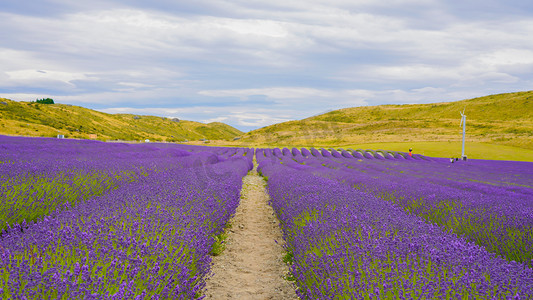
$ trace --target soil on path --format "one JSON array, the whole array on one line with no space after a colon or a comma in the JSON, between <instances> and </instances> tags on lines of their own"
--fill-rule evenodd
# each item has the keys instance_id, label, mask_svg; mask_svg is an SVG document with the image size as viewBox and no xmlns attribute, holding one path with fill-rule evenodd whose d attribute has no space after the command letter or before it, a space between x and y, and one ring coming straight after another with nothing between
<instances>
[{"instance_id":1,"label":"soil on path","mask_svg":"<svg viewBox=\"0 0 533 300\"><path fill-rule=\"evenodd\" d=\"M285 279L289 271L288 266L282 261L284 254L282 233L279 227L279 223L272 208L268 203L269 197L266 191L265 182L258 174L255 169L243 178L243 187L240 203L233 218L229 221L230 225L227 230L228 236L225 249L222 254L213 258L212 275L208 280L204 293L207 299L298 299L295 293L293 284Z\"/></svg>"}]
</instances>

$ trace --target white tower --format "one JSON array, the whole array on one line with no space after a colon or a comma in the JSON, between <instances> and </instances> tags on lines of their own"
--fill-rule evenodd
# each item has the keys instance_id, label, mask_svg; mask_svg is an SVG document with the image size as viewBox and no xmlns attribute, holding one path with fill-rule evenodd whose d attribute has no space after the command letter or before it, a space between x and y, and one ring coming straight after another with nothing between
<instances>
[{"instance_id":1,"label":"white tower","mask_svg":"<svg viewBox=\"0 0 533 300\"><path fill-rule=\"evenodd\" d=\"M462 147L462 160L466 161L467 160L467 156L465 154L465 141L466 123L466 115L464 114L465 110L464 109L461 113L462 118L461 119L461 123L463 127Z\"/></svg>"}]
</instances>

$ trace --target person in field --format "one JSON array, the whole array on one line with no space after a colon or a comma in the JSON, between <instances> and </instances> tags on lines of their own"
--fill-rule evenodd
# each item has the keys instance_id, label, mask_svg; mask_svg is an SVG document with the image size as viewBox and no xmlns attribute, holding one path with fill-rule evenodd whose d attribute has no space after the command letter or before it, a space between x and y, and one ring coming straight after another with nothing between
<instances>
[{"instance_id":1,"label":"person in field","mask_svg":"<svg viewBox=\"0 0 533 300\"><path fill-rule=\"evenodd\" d=\"M413 157L412 156L412 148L410 148L409 151L409 156Z\"/></svg>"}]
</instances>

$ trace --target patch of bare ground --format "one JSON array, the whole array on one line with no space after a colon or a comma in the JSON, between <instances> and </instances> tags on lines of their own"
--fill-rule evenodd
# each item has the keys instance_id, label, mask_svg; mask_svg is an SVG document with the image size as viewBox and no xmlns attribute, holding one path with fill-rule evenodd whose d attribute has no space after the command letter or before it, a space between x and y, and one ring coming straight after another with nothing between
<instances>
[{"instance_id":1,"label":"patch of bare ground","mask_svg":"<svg viewBox=\"0 0 533 300\"><path fill-rule=\"evenodd\" d=\"M227 229L228 236L226 240L226 248L220 255L213 258L212 275L207 281L204 291L205 299L300 299L296 296L293 284L285 279L289 272L289 268L283 261L284 254L282 233L279 227L279 223L272 208L268 203L269 197L266 191L266 184L263 178L259 176L255 169L243 178L243 187L240 204Z\"/></svg>"}]
</instances>

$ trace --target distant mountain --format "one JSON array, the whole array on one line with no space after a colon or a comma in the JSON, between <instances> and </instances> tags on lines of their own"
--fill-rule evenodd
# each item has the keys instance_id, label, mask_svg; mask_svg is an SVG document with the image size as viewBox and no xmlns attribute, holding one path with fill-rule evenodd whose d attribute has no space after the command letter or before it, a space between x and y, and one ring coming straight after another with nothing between
<instances>
[{"instance_id":1,"label":"distant mountain","mask_svg":"<svg viewBox=\"0 0 533 300\"><path fill-rule=\"evenodd\" d=\"M0 98L0 134L48 137L54 137L61 133L68 138L90 138L102 140L123 140L127 141L148 139L152 141L197 141L202 139L213 140L232 140L243 133L237 129L225 124L217 122L206 124L190 121L151 116L124 114L108 114L77 106L61 104L43 104L32 102L18 102Z\"/></svg>"},{"instance_id":2,"label":"distant mountain","mask_svg":"<svg viewBox=\"0 0 533 300\"><path fill-rule=\"evenodd\" d=\"M422 141L457 141L462 139L462 127L460 127L460 112L464 110L467 117L467 141L507 145L533 150L533 91L493 95L461 101L427 104L401 105L386 105L349 108L337 110L300 120L281 123L254 130L243 135L239 141L241 145L251 144L256 145L322 146L373 143L413 142Z\"/></svg>"}]
</instances>

